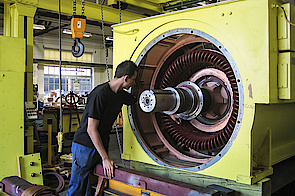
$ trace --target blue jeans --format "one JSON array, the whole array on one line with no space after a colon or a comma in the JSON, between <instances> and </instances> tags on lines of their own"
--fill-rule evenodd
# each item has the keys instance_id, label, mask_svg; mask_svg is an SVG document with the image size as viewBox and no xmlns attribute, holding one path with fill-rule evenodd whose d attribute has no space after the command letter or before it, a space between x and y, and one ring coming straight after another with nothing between
<instances>
[{"instance_id":1,"label":"blue jeans","mask_svg":"<svg viewBox=\"0 0 295 196\"><path fill-rule=\"evenodd\" d=\"M100 157L96 151L95 149L89 148L74 142L73 141L71 151L72 149L72 166L71 175L68 192L67 191L67 196L83 196L86 194L87 196L94 195L95 190L92 190L90 183L90 173L94 171L94 167L99 163Z\"/></svg>"}]
</instances>

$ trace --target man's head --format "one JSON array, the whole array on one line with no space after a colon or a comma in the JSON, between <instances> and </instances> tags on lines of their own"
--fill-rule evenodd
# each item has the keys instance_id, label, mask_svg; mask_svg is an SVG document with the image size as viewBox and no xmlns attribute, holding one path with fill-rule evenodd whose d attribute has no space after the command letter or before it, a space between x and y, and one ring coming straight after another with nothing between
<instances>
[{"instance_id":1,"label":"man's head","mask_svg":"<svg viewBox=\"0 0 295 196\"><path fill-rule=\"evenodd\" d=\"M127 89L135 85L135 80L137 76L137 72L138 68L134 62L127 60L119 64L117 68L116 67L115 78L119 79L120 77L123 81L122 88Z\"/></svg>"},{"instance_id":2,"label":"man's head","mask_svg":"<svg viewBox=\"0 0 295 196\"><path fill-rule=\"evenodd\" d=\"M127 75L131 78L137 70L138 68L135 63L129 60L127 60L121 63L117 66L115 74L115 78L121 78L123 76Z\"/></svg>"}]
</instances>

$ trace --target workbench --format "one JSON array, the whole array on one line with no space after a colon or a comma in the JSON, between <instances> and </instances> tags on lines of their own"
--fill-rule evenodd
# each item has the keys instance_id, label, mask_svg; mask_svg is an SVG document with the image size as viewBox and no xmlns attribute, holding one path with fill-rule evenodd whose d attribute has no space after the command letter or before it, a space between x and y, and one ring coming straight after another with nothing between
<instances>
[{"instance_id":1,"label":"workbench","mask_svg":"<svg viewBox=\"0 0 295 196\"><path fill-rule=\"evenodd\" d=\"M48 130L47 127L48 127L47 123L47 119L51 118L52 120L52 128L53 132L58 132L59 130L59 124L60 112L60 108L58 107L45 107L43 113L43 131L47 131ZM62 118L63 123L62 124L63 133L67 133L69 132L70 114L71 111L70 111L69 107L64 107L62 113L63 113ZM79 126L79 121L78 123L76 119L72 119L72 124L70 132L75 132ZM77 110L80 120L82 119L82 114L83 116L84 109L77 109ZM77 116L75 109L72 109L72 118Z\"/></svg>"}]
</instances>

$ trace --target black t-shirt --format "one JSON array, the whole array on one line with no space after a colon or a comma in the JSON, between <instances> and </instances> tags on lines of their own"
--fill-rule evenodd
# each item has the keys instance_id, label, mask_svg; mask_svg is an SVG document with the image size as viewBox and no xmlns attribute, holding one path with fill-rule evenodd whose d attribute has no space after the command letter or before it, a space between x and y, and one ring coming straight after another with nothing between
<instances>
[{"instance_id":1,"label":"black t-shirt","mask_svg":"<svg viewBox=\"0 0 295 196\"><path fill-rule=\"evenodd\" d=\"M92 91L88 96L86 108L85 107L80 125L75 134L73 141L86 147L95 148L87 132L88 121L88 117L90 117L99 120L98 130L104 146L107 151L108 148L109 138L109 134L112 128L112 126L117 117L120 112L123 105L124 104L128 105L136 103L136 97L132 95L124 90L118 91L117 93L113 92L108 82L95 87Z\"/></svg>"}]
</instances>

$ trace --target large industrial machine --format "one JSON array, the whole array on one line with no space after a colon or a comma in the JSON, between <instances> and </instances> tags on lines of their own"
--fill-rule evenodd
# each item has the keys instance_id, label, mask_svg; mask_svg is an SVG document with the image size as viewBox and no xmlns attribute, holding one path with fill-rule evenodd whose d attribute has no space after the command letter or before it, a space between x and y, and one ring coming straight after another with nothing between
<instances>
[{"instance_id":1,"label":"large industrial machine","mask_svg":"<svg viewBox=\"0 0 295 196\"><path fill-rule=\"evenodd\" d=\"M122 11L122 23L113 26L114 39L113 64L117 65L127 59L133 60L139 67L137 83L130 91L138 96L138 104L124 108L123 159L130 160L132 168L203 187L214 184L232 188L238 192L245 191L240 195L269 195L270 180L267 178L275 175L274 167L294 157L295 138L294 129L295 98L294 59L295 44L294 39L294 0L232 0L219 2L208 0L211 4L201 6L142 19L143 15ZM24 123L24 101L32 102L33 31L34 15L37 8L59 12L58 1L30 0L23 1L9 0L0 0L4 5L4 36L0 36L0 68L1 72L0 83L2 104L1 143L0 155L6 159L1 162L0 178L17 175L35 184L42 184L42 175L40 154L33 154L33 129L31 125ZM85 14L88 19L102 20L102 16L98 13L102 6L105 12L104 20L110 24L119 23L118 12L110 7L86 2L87 11ZM284 170L289 174L280 179L283 185L295 180L293 168L289 161ZM169 1L159 0L153 3L141 0L140 4L161 14L159 5ZM72 14L72 0L65 0L61 2L62 13ZM181 7L190 1L170 1ZM124 2L138 4L139 1L125 0ZM109 4L117 4L117 0L109 0ZM19 58L9 58L17 53ZM138 19L131 22L124 22L132 19Z\"/></svg>"},{"instance_id":2,"label":"large industrial machine","mask_svg":"<svg viewBox=\"0 0 295 196\"><path fill-rule=\"evenodd\" d=\"M273 173L272 166L294 156L295 152L294 116L295 112L294 71L294 27L290 23L294 18L294 5L277 0L245 0L241 1L228 1L184 10L138 20L113 26L114 38L114 66L126 59L131 59L138 65L139 69L136 86L129 90L139 96L138 104L124 108L123 158L138 163L161 166L172 171L186 171L190 175L201 175L234 181L245 184L255 184Z\"/></svg>"}]
</instances>

